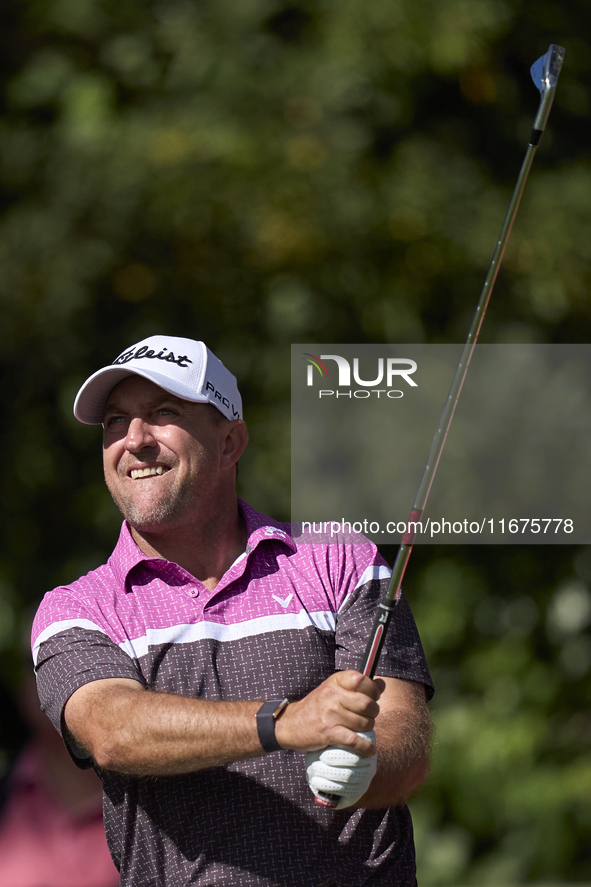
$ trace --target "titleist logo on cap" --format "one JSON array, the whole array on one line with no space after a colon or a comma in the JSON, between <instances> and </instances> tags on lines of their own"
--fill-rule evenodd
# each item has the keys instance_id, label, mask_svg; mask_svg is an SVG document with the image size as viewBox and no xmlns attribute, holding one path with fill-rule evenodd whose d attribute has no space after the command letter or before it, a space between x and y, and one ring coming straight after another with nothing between
<instances>
[{"instance_id":1,"label":"titleist logo on cap","mask_svg":"<svg viewBox=\"0 0 591 887\"><path fill-rule=\"evenodd\" d=\"M132 360L147 359L157 359L177 364L180 367L185 368L193 362L187 355L183 355L175 356L174 352L164 347L157 353L152 349L144 345L135 350L131 349L124 352L114 360L112 365L119 365L124 364Z\"/></svg>"}]
</instances>

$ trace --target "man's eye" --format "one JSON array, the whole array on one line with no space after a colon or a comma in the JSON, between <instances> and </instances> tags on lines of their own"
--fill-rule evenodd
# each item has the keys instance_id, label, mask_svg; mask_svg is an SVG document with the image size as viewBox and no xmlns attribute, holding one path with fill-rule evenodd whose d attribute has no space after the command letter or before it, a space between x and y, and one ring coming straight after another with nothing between
<instances>
[{"instance_id":1,"label":"man's eye","mask_svg":"<svg viewBox=\"0 0 591 887\"><path fill-rule=\"evenodd\" d=\"M105 427L109 429L113 428L122 424L126 421L125 416L111 416L106 419L105 423Z\"/></svg>"}]
</instances>

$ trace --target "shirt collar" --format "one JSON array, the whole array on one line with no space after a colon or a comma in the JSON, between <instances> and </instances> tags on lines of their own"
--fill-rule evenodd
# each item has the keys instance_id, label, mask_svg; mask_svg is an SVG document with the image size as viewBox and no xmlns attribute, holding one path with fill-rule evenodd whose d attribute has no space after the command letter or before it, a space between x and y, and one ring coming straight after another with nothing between
<instances>
[{"instance_id":1,"label":"shirt collar","mask_svg":"<svg viewBox=\"0 0 591 887\"><path fill-rule=\"evenodd\" d=\"M246 550L247 555L253 551L261 542L270 540L286 544L292 551L296 551L297 547L289 532L289 524L283 524L259 512L242 500L238 499L239 508L245 522L248 536Z\"/></svg>"},{"instance_id":2,"label":"shirt collar","mask_svg":"<svg viewBox=\"0 0 591 887\"><path fill-rule=\"evenodd\" d=\"M148 563L156 559L147 555L142 551L132 537L128 524L125 520L122 525L120 535L116 546L108 560L109 566L120 583L124 585L129 574L135 567L141 563Z\"/></svg>"},{"instance_id":3,"label":"shirt collar","mask_svg":"<svg viewBox=\"0 0 591 887\"><path fill-rule=\"evenodd\" d=\"M295 552L298 548L289 532L289 524L283 524L259 512L242 500L238 498L238 506L246 525L247 535L246 555L250 554L259 544L270 540L283 543ZM108 561L110 567L119 582L124 585L130 572L141 563L149 563L163 559L147 555L142 551L132 537L128 524L124 520L117 544Z\"/></svg>"}]
</instances>

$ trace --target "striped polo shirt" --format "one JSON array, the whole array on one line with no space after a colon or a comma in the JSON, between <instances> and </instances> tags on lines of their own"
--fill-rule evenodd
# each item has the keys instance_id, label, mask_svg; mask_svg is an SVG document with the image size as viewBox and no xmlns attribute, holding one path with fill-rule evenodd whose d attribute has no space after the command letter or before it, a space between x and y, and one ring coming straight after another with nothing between
<instances>
[{"instance_id":1,"label":"striped polo shirt","mask_svg":"<svg viewBox=\"0 0 591 887\"><path fill-rule=\"evenodd\" d=\"M33 625L33 651L41 705L60 732L63 707L74 691L87 682L107 678L131 678L155 690L216 701L303 697L336 670L359 668L379 597L385 592L391 572L371 542L338 540L333 544L304 544L290 535L290 528L238 501L249 534L246 549L211 591L178 564L142 553L125 524L109 562L68 586L55 588L44 597ZM232 885L248 887L387 884L409 887L415 882L411 819L406 806L376 811L336 811L317 806L306 782L303 752L286 751L180 776L139 778L103 771L104 815L108 843L124 887L181 887L185 885ZM432 684L415 624L406 601L402 599L379 662L378 674L424 683L431 694ZM73 749L82 767L92 764Z\"/></svg>"}]
</instances>

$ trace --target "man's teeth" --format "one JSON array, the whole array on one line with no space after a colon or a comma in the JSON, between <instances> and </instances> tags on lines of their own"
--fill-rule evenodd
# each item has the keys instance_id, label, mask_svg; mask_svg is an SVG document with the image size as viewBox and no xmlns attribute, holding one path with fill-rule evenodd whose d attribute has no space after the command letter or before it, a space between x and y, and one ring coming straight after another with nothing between
<instances>
[{"instance_id":1,"label":"man's teeth","mask_svg":"<svg viewBox=\"0 0 591 887\"><path fill-rule=\"evenodd\" d=\"M135 469L131 471L131 478L134 479L142 477L157 475L162 475L164 471L163 467L160 466L156 467L150 467L142 469Z\"/></svg>"}]
</instances>

